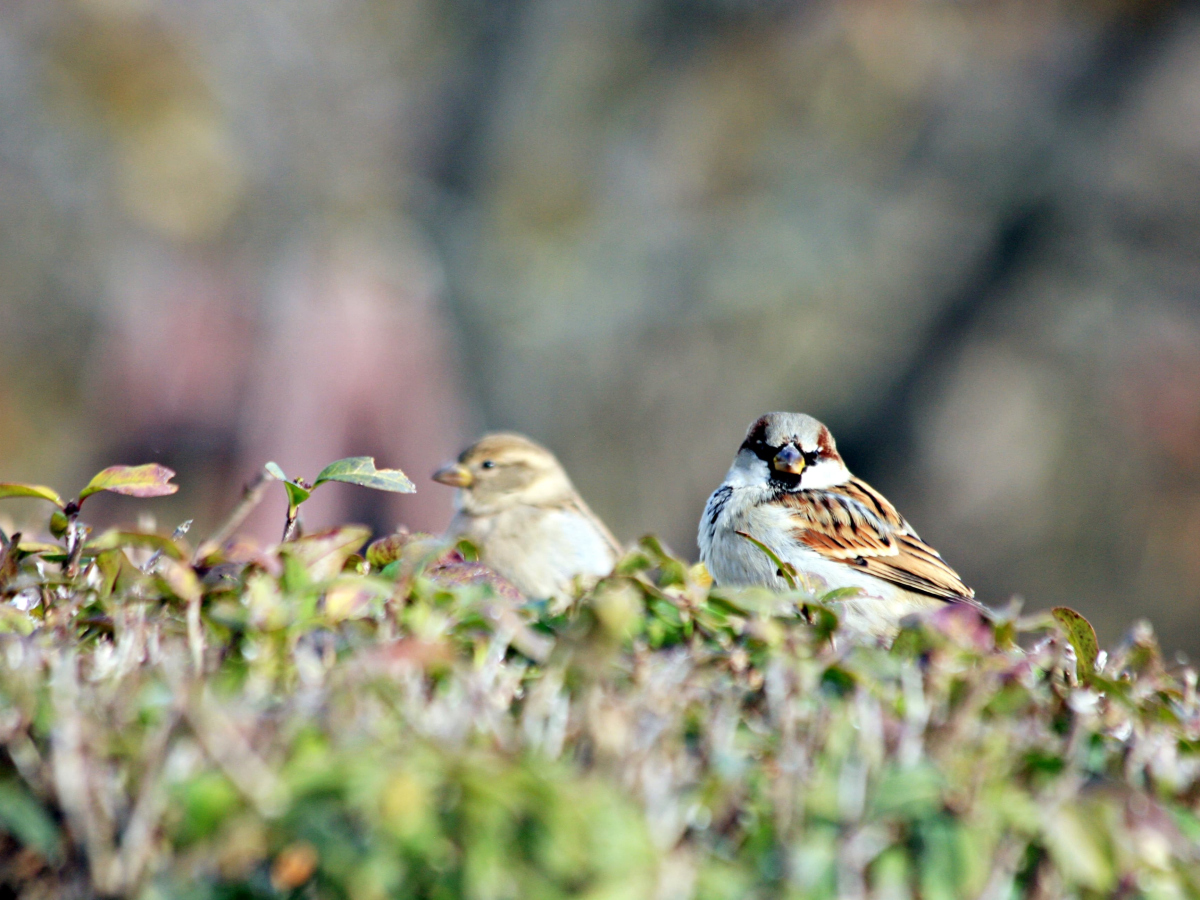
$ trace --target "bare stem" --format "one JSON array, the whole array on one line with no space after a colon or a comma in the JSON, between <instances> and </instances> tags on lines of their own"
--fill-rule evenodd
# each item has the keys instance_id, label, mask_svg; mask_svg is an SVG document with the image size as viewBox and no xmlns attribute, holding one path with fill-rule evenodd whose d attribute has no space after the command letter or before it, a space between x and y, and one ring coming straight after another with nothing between
<instances>
[{"instance_id":1,"label":"bare stem","mask_svg":"<svg viewBox=\"0 0 1200 900\"><path fill-rule=\"evenodd\" d=\"M189 648L192 658L196 677L203 677L204 671L203 665L205 645L201 617L201 597L199 593L189 600L186 616Z\"/></svg>"},{"instance_id":2,"label":"bare stem","mask_svg":"<svg viewBox=\"0 0 1200 900\"><path fill-rule=\"evenodd\" d=\"M285 527L282 538L282 542L286 542L294 540L299 537L300 531L299 510L299 506L289 506Z\"/></svg>"},{"instance_id":3,"label":"bare stem","mask_svg":"<svg viewBox=\"0 0 1200 900\"><path fill-rule=\"evenodd\" d=\"M263 468L253 481L244 488L242 499L219 528L197 547L193 562L198 561L214 549L219 547L229 539L261 501L269 484L277 479Z\"/></svg>"}]
</instances>

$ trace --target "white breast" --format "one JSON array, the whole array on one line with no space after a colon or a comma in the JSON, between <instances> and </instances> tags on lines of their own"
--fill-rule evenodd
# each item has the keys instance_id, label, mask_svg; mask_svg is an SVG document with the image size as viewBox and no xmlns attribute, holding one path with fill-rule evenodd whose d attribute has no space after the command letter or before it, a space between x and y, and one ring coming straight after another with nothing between
<instances>
[{"instance_id":1,"label":"white breast","mask_svg":"<svg viewBox=\"0 0 1200 900\"><path fill-rule=\"evenodd\" d=\"M563 597L569 595L575 577L598 578L611 572L615 559L607 540L586 517L571 510L551 510L529 507L519 507L489 516L472 517L460 514L451 525L451 533L464 535L479 547L481 560L513 583L521 593L530 598Z\"/></svg>"}]
</instances>

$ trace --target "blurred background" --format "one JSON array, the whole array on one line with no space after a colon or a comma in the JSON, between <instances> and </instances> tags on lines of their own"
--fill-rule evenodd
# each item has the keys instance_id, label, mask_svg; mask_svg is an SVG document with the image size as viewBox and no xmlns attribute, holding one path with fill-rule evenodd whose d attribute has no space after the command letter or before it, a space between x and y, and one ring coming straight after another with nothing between
<instances>
[{"instance_id":1,"label":"blurred background","mask_svg":"<svg viewBox=\"0 0 1200 900\"><path fill-rule=\"evenodd\" d=\"M625 541L653 531L694 559L696 520L752 419L771 408L808 411L829 423L852 469L879 487L988 601L1077 607L1113 642L1136 616L1149 616L1170 648L1200 653L1200 5L1159 0L417 0L6 0L0 18L0 479L45 482L68 494L107 464L160 461L178 470L179 495L160 502L100 496L89 502L92 521L130 521L149 506L163 528L194 515L194 538L215 526L268 458L308 479L335 457L370 454L413 475L419 493L402 499L331 484L306 507L309 528L341 520L438 530L449 520L451 493L427 475L486 428L520 429L558 452L587 499ZM250 525L266 540L283 529L281 490ZM16 500L0 511L18 522L39 508Z\"/></svg>"}]
</instances>

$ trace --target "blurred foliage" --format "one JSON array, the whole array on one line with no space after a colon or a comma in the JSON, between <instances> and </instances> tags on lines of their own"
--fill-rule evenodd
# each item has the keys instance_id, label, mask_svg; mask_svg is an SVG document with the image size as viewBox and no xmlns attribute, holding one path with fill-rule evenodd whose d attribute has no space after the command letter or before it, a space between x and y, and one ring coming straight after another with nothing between
<instances>
[{"instance_id":1,"label":"blurred foliage","mask_svg":"<svg viewBox=\"0 0 1200 900\"><path fill-rule=\"evenodd\" d=\"M1098 653L1087 621L1069 611L1032 617L1002 612L991 623L964 606L906 625L891 648L856 645L838 634L837 599L710 588L706 576L646 538L563 614L518 598L469 558L469 549L401 533L363 549L368 530L352 525L267 547L238 538L191 547L178 535L119 532L71 545L87 528L75 520L60 544L5 539L0 635L0 891L19 897L625 898L834 897L1180 897L1200 895L1200 712L1194 670L1167 666L1148 627L1139 624L1115 651Z\"/></svg>"},{"instance_id":2,"label":"blurred foliage","mask_svg":"<svg viewBox=\"0 0 1200 900\"><path fill-rule=\"evenodd\" d=\"M0 237L0 478L68 485L108 458L153 459L182 473L181 493L156 509L207 530L266 458L309 477L333 457L369 451L422 477L487 428L523 431L554 449L595 511L624 539L652 530L683 556L693 553L696 522L750 420L770 408L808 411L829 424L851 469L880 488L985 599L1020 594L1039 607L1077 602L1109 643L1133 617L1151 617L1169 650L1200 654L1193 612L1200 599L1200 108L1200 14L1182 0L619 0L291 0L13 0L0 4ZM306 503L307 519L439 531L450 515L444 494L378 495L330 488ZM89 500L94 523L116 522L122 499ZM261 538L279 536L274 514L247 524Z\"/></svg>"}]
</instances>

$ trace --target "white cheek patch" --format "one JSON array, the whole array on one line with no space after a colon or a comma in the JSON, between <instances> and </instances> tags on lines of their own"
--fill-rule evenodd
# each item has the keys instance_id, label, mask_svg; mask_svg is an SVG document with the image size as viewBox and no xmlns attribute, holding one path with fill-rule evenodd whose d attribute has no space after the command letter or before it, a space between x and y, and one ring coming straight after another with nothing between
<instances>
[{"instance_id":1,"label":"white cheek patch","mask_svg":"<svg viewBox=\"0 0 1200 900\"><path fill-rule=\"evenodd\" d=\"M806 466L801 474L800 485L801 489L823 489L843 484L850 479L850 473L841 461L834 459L823 459L810 466Z\"/></svg>"},{"instance_id":2,"label":"white cheek patch","mask_svg":"<svg viewBox=\"0 0 1200 900\"><path fill-rule=\"evenodd\" d=\"M770 475L768 465L749 450L741 450L736 456L732 465L727 474L725 483L736 489L747 487L763 487L768 483Z\"/></svg>"}]
</instances>

